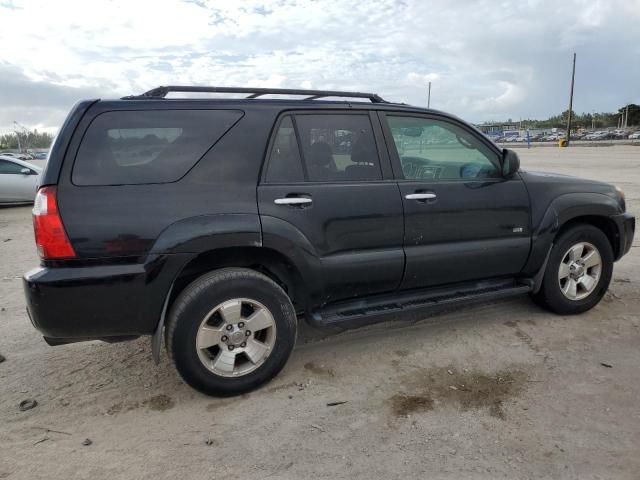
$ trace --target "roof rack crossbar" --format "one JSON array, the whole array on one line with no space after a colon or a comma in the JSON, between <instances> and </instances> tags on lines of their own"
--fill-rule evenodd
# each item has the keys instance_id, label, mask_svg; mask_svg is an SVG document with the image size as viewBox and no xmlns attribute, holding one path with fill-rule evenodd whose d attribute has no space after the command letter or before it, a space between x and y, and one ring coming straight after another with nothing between
<instances>
[{"instance_id":1,"label":"roof rack crossbar","mask_svg":"<svg viewBox=\"0 0 640 480\"><path fill-rule=\"evenodd\" d=\"M298 89L268 88L232 87L185 86L160 86L142 94L123 97L123 99L152 99L165 98L167 94L171 92L194 93L230 93L249 94L245 98L250 99L272 94L279 95L298 95L306 97L304 100L312 100L325 97L356 98L362 98L370 100L373 103L387 103L384 99L374 93L351 92Z\"/></svg>"}]
</instances>

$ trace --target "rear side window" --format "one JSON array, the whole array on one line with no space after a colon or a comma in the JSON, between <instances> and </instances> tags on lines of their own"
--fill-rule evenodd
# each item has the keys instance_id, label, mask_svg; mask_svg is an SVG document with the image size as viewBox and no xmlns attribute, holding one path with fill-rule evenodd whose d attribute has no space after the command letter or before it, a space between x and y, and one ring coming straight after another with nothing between
<instances>
[{"instance_id":1,"label":"rear side window","mask_svg":"<svg viewBox=\"0 0 640 480\"><path fill-rule=\"evenodd\" d=\"M266 181L272 183L279 183L300 182L304 180L299 149L291 116L285 116L282 120L280 124L274 140L272 148L266 176Z\"/></svg>"},{"instance_id":2,"label":"rear side window","mask_svg":"<svg viewBox=\"0 0 640 480\"><path fill-rule=\"evenodd\" d=\"M119 185L173 182L182 177L243 115L242 111L228 110L148 110L144 111L114 111L101 114L93 120L83 138L76 157L71 180L77 185Z\"/></svg>"},{"instance_id":3,"label":"rear side window","mask_svg":"<svg viewBox=\"0 0 640 480\"><path fill-rule=\"evenodd\" d=\"M302 114L295 117L307 173L307 180L313 182L368 181L380 180L382 177L376 145L370 120L368 114L324 114L320 115Z\"/></svg>"}]
</instances>

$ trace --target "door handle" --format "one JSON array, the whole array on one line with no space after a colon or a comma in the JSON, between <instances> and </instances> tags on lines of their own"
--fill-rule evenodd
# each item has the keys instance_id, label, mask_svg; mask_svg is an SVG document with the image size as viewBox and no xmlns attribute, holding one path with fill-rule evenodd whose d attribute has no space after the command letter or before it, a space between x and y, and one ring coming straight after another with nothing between
<instances>
[{"instance_id":1,"label":"door handle","mask_svg":"<svg viewBox=\"0 0 640 480\"><path fill-rule=\"evenodd\" d=\"M409 200L424 200L433 199L437 197L438 196L434 193L412 193L414 194L409 194L405 195L405 198Z\"/></svg>"},{"instance_id":2,"label":"door handle","mask_svg":"<svg viewBox=\"0 0 640 480\"><path fill-rule=\"evenodd\" d=\"M296 206L308 205L312 203L312 199L305 197L287 197L283 198L279 198L274 200L275 205L292 205Z\"/></svg>"}]
</instances>

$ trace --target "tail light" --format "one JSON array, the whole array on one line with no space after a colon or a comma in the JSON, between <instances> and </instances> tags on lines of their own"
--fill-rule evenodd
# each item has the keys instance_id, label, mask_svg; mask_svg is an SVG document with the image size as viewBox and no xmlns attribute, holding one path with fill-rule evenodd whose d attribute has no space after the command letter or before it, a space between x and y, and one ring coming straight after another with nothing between
<instances>
[{"instance_id":1,"label":"tail light","mask_svg":"<svg viewBox=\"0 0 640 480\"><path fill-rule=\"evenodd\" d=\"M33 220L35 236L35 240L39 254L42 259L50 259L71 258L76 256L72 246L67 237L57 206L56 187L52 186L47 186L39 189L36 195L33 211Z\"/></svg>"}]
</instances>

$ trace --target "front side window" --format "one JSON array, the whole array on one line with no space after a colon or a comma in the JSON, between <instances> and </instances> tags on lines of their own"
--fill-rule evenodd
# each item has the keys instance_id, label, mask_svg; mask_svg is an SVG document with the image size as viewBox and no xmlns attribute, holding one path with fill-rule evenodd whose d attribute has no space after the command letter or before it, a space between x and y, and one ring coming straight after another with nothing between
<instances>
[{"instance_id":1,"label":"front side window","mask_svg":"<svg viewBox=\"0 0 640 480\"><path fill-rule=\"evenodd\" d=\"M306 169L307 180L313 182L328 182L373 181L381 179L380 163L370 119L367 114L301 114L295 116L302 154Z\"/></svg>"},{"instance_id":2,"label":"front side window","mask_svg":"<svg viewBox=\"0 0 640 480\"><path fill-rule=\"evenodd\" d=\"M0 174L12 174L16 175L18 174L22 174L22 169L28 168L15 163L5 160L0 160Z\"/></svg>"},{"instance_id":3,"label":"front side window","mask_svg":"<svg viewBox=\"0 0 640 480\"><path fill-rule=\"evenodd\" d=\"M101 114L94 119L87 130L78 151L71 180L77 185L105 185L163 183L175 181L182 177L242 116L242 112L230 110L148 110L144 111L114 111Z\"/></svg>"},{"instance_id":4,"label":"front side window","mask_svg":"<svg viewBox=\"0 0 640 480\"><path fill-rule=\"evenodd\" d=\"M405 179L438 181L439 180L468 180L500 177L499 160L495 152L469 132L454 124L435 119L397 116L386 116L392 135Z\"/></svg>"}]
</instances>

